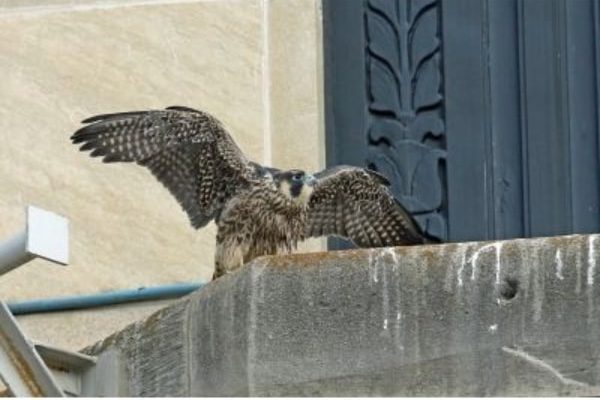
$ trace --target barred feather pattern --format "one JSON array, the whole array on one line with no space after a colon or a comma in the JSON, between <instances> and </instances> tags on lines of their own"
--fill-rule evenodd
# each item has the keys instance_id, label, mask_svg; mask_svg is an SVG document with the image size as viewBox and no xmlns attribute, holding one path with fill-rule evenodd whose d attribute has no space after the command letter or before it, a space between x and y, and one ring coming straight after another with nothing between
<instances>
[{"instance_id":1,"label":"barred feather pattern","mask_svg":"<svg viewBox=\"0 0 600 400\"><path fill-rule=\"evenodd\" d=\"M305 239L306 215L306 205L295 202L271 186L267 185L259 185L254 189L241 193L230 201L224 209L221 217L217 223L217 246L215 260L215 278L240 267L244 264L259 256L289 253L297 247L298 242Z\"/></svg>"},{"instance_id":2,"label":"barred feather pattern","mask_svg":"<svg viewBox=\"0 0 600 400\"><path fill-rule=\"evenodd\" d=\"M134 162L147 168L170 192L177 200L195 228L203 227L214 218L218 228L215 258L215 278L231 271L259 256L291 252L301 240L312 236L337 235L351 240L360 247L392 246L425 243L426 239L416 223L391 193L387 179L378 173L360 168L348 166L330 168L314 175L316 180L295 180L295 191L291 191L290 181L300 170L283 171L252 162L247 159L218 120L204 112L184 107L175 106L162 110L139 111L99 115L83 121L85 125L70 137L84 151L91 151L92 157L101 157L104 162ZM309 185L298 192L298 183Z\"/></svg>"},{"instance_id":3,"label":"barred feather pattern","mask_svg":"<svg viewBox=\"0 0 600 400\"><path fill-rule=\"evenodd\" d=\"M204 226L212 219L218 216L226 201L239 191L249 189L255 174L255 167L250 163L218 120L206 113L188 108L175 106L162 110L155 110L98 115L83 121L88 124L73 134L71 138L74 144L82 143L81 150L90 151L92 157L102 157L104 162L134 162L147 167L158 180L172 193L188 216L192 225L196 228Z\"/></svg>"},{"instance_id":4,"label":"barred feather pattern","mask_svg":"<svg viewBox=\"0 0 600 400\"><path fill-rule=\"evenodd\" d=\"M419 244L427 242L420 228L404 208L393 196L389 188L389 183L385 177L373 171L351 166L337 166L315 175L318 179L309 203L308 210L306 233L308 237L317 237L327 235L333 235L349 239L360 247L377 247Z\"/></svg>"}]
</instances>

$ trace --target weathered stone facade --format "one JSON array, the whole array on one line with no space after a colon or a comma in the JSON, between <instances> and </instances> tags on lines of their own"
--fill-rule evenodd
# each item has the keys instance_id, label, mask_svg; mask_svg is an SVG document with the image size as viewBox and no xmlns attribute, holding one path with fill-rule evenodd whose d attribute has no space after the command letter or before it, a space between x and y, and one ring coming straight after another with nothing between
<instances>
[{"instance_id":1,"label":"weathered stone facade","mask_svg":"<svg viewBox=\"0 0 600 400\"><path fill-rule=\"evenodd\" d=\"M578 235L561 237L362 250L261 258L235 273L224 277L171 306L87 349L89 353L113 360L112 368L122 371L103 394L135 396L271 395L282 396L391 396L475 396L600 395L600 235Z\"/></svg>"}]
</instances>

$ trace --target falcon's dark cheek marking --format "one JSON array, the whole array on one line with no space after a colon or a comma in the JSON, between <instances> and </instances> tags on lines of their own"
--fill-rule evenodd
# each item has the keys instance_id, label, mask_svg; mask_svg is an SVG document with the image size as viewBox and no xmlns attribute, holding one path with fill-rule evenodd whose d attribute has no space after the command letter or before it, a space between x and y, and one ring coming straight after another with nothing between
<instances>
[{"instance_id":1,"label":"falcon's dark cheek marking","mask_svg":"<svg viewBox=\"0 0 600 400\"><path fill-rule=\"evenodd\" d=\"M293 181L290 187L290 193L293 198L298 197L302 191L303 185L302 181L298 183L294 182Z\"/></svg>"}]
</instances>

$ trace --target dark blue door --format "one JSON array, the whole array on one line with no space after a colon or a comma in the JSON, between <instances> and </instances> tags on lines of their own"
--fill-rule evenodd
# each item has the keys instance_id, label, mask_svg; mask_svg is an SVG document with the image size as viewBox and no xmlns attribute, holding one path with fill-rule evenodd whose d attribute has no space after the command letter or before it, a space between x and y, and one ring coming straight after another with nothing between
<instances>
[{"instance_id":1,"label":"dark blue door","mask_svg":"<svg viewBox=\"0 0 600 400\"><path fill-rule=\"evenodd\" d=\"M430 235L453 241L539 236L600 231L600 0L324 0L324 16L327 161L330 165L344 163L371 167L382 172L393 181L393 190Z\"/></svg>"}]
</instances>

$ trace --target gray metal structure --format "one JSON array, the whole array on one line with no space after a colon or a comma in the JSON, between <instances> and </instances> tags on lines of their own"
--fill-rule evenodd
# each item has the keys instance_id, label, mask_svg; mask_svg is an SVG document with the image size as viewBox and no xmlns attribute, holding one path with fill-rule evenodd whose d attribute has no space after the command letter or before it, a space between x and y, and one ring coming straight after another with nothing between
<instances>
[{"instance_id":1,"label":"gray metal structure","mask_svg":"<svg viewBox=\"0 0 600 400\"><path fill-rule=\"evenodd\" d=\"M95 358L31 342L20 329L16 320L5 303L0 299L0 380L7 386L8 394L19 397L29 397L38 396L51 397L76 396L82 394L82 385L83 373L95 364ZM26 212L26 227L18 233L0 243L0 275L20 266L37 257L43 258L62 265L68 264L68 219L36 207L28 206ZM93 382L91 378L87 380Z\"/></svg>"},{"instance_id":2,"label":"gray metal structure","mask_svg":"<svg viewBox=\"0 0 600 400\"><path fill-rule=\"evenodd\" d=\"M0 377L12 395L19 397L32 397L36 396L55 397L63 397L64 393L59 387L56 381L31 342L29 342L19 328L17 323L4 302L0 301Z\"/></svg>"},{"instance_id":3,"label":"gray metal structure","mask_svg":"<svg viewBox=\"0 0 600 400\"><path fill-rule=\"evenodd\" d=\"M30 261L37 257L43 258L58 264L64 265L68 264L69 245L68 226L68 220L60 215L29 205L26 210L26 226L19 232L0 242L0 275L1 275Z\"/></svg>"},{"instance_id":4,"label":"gray metal structure","mask_svg":"<svg viewBox=\"0 0 600 400\"><path fill-rule=\"evenodd\" d=\"M459 241L598 232L600 226L600 1L590 0L324 0L324 23L327 163L331 165L343 163L374 167L392 179L395 193L415 215L428 233L446 240Z\"/></svg>"}]
</instances>

